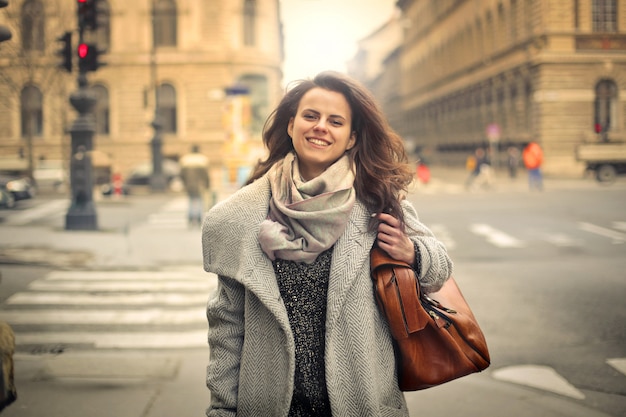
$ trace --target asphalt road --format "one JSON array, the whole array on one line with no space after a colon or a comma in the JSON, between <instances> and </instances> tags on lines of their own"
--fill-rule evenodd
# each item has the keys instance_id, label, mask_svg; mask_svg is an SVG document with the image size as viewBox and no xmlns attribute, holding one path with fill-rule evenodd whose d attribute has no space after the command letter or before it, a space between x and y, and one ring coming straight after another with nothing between
<instances>
[{"instance_id":1,"label":"asphalt road","mask_svg":"<svg viewBox=\"0 0 626 417\"><path fill-rule=\"evenodd\" d=\"M493 369L539 366L550 367L584 396L580 401L590 408L618 417L626 413L626 371L615 368L626 359L626 213L626 183L607 187L585 182L548 186L546 191L532 193L519 186L469 192L457 184L434 183L409 195L423 220L446 245L455 263L455 276L484 330L491 350ZM184 220L184 197L175 195L131 197L121 202L99 202L98 211L102 232L115 235L141 230L145 239L151 229L159 237L164 229L174 239L200 239L196 231L190 231ZM29 235L21 239L38 245L42 230L62 230L64 212L57 210L38 217L23 215L51 204L56 199L42 197L22 205L19 210L0 210L1 222ZM7 310L6 300L13 294L34 292L26 286L33 281L45 279L53 267L36 268L18 264L0 267L3 277L0 293L1 308ZM86 326L39 323L37 330L55 332L82 329ZM97 324L99 331L124 331L124 325ZM184 330L203 329L204 323L193 321ZM156 324L154 331L170 331L176 326ZM113 311L123 308L122 302L105 307ZM18 331L29 331L29 325L17 325ZM133 333L139 327L131 324L126 330ZM163 244L176 245L173 240Z\"/></svg>"},{"instance_id":2,"label":"asphalt road","mask_svg":"<svg viewBox=\"0 0 626 417\"><path fill-rule=\"evenodd\" d=\"M497 368L532 364L550 367L585 394L587 403L614 415L622 415L626 410L626 376L608 364L611 359L626 357L626 213L626 191L620 187L593 187L581 189L559 189L536 193L506 191L448 194L419 194L410 196L422 218L447 245L455 263L456 277L485 332L492 355L492 367Z\"/></svg>"}]
</instances>

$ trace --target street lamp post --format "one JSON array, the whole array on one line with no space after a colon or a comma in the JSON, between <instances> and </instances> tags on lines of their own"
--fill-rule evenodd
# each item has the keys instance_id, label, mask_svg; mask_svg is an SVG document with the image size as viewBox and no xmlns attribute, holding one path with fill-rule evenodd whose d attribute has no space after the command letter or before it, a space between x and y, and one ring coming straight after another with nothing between
<instances>
[{"instance_id":1,"label":"street lamp post","mask_svg":"<svg viewBox=\"0 0 626 417\"><path fill-rule=\"evenodd\" d=\"M151 64L151 78L154 94L154 118L150 124L154 131L153 137L150 143L152 158L152 173L150 179L150 187L153 192L164 192L166 188L166 181L163 172L163 162L162 147L163 143L162 136L162 124L159 115L159 105L157 77L156 52L156 10L155 3L153 0L151 3L152 33Z\"/></svg>"},{"instance_id":2,"label":"street lamp post","mask_svg":"<svg viewBox=\"0 0 626 417\"><path fill-rule=\"evenodd\" d=\"M97 230L97 216L93 198L93 187L92 168L90 152L93 148L93 138L95 131L95 122L92 110L96 103L97 99L94 93L88 87L86 73L80 72L78 79L78 90L70 95L70 102L79 114L70 129L71 139L70 179L71 187L71 204L66 215L65 230Z\"/></svg>"}]
</instances>

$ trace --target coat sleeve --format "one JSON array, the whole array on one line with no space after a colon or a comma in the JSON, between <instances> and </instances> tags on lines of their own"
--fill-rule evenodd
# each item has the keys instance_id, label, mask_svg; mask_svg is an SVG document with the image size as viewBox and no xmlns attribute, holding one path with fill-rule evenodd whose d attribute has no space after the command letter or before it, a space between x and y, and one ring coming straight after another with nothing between
<instances>
[{"instance_id":1,"label":"coat sleeve","mask_svg":"<svg viewBox=\"0 0 626 417\"><path fill-rule=\"evenodd\" d=\"M206 382L211 394L211 402L206 414L209 417L232 417L236 416L240 360L243 343L244 327L244 290L241 284L232 279L222 276L218 276L218 286L217 291L207 304L207 316L209 327L208 339L210 350L210 357L207 372Z\"/></svg>"},{"instance_id":2,"label":"coat sleeve","mask_svg":"<svg viewBox=\"0 0 626 417\"><path fill-rule=\"evenodd\" d=\"M424 224L419 221L418 215L412 204L405 199L402 203L405 219L406 227L406 231L409 237L416 245L419 256L419 263L418 274L420 282L424 291L428 293L435 292L439 290L448 278L452 275L453 265L445 247Z\"/></svg>"}]
</instances>

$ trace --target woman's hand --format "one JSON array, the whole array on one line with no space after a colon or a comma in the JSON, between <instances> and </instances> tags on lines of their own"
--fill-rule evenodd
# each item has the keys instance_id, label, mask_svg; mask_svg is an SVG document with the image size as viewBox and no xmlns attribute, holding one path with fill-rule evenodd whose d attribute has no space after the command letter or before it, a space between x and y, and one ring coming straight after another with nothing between
<instances>
[{"instance_id":1,"label":"woman's hand","mask_svg":"<svg viewBox=\"0 0 626 417\"><path fill-rule=\"evenodd\" d=\"M380 213L373 216L380 221L377 234L378 246L386 252L394 259L406 262L411 266L415 261L415 253L413 243L401 229L400 221L391 215L384 213Z\"/></svg>"}]
</instances>

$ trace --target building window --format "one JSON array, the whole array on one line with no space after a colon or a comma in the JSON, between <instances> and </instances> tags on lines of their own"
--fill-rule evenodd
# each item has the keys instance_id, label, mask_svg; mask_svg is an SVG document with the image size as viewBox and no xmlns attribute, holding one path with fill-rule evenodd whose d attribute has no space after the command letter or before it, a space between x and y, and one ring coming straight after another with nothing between
<instances>
[{"instance_id":1,"label":"building window","mask_svg":"<svg viewBox=\"0 0 626 417\"><path fill-rule=\"evenodd\" d=\"M110 46L110 6L108 0L100 0L98 7L100 16L103 16L99 21L96 35L97 39L96 39L98 47L102 49L108 50Z\"/></svg>"},{"instance_id":2,"label":"building window","mask_svg":"<svg viewBox=\"0 0 626 417\"><path fill-rule=\"evenodd\" d=\"M249 46L254 46L256 42L255 36L256 30L256 0L244 0L243 23L243 33L244 45Z\"/></svg>"},{"instance_id":3,"label":"building window","mask_svg":"<svg viewBox=\"0 0 626 417\"><path fill-rule=\"evenodd\" d=\"M604 134L610 130L612 126L615 126L616 122L617 98L617 84L612 80L601 80L596 86L595 92L594 113L594 129L596 133Z\"/></svg>"},{"instance_id":4,"label":"building window","mask_svg":"<svg viewBox=\"0 0 626 417\"><path fill-rule=\"evenodd\" d=\"M518 35L518 7L517 0L511 0L509 14L510 12L509 21L510 37L512 42L516 42Z\"/></svg>"},{"instance_id":5,"label":"building window","mask_svg":"<svg viewBox=\"0 0 626 417\"><path fill-rule=\"evenodd\" d=\"M593 32L617 32L617 0L592 0L592 10Z\"/></svg>"},{"instance_id":6,"label":"building window","mask_svg":"<svg viewBox=\"0 0 626 417\"><path fill-rule=\"evenodd\" d=\"M175 88L169 84L162 84L158 87L157 94L157 113L164 133L176 133L177 129L177 125L176 120L177 116L176 93Z\"/></svg>"},{"instance_id":7,"label":"building window","mask_svg":"<svg viewBox=\"0 0 626 417\"><path fill-rule=\"evenodd\" d=\"M43 4L37 0L28 0L23 3L21 13L21 27L22 49L26 51L44 51L45 47L45 39L44 35L45 31L45 24Z\"/></svg>"},{"instance_id":8,"label":"building window","mask_svg":"<svg viewBox=\"0 0 626 417\"><path fill-rule=\"evenodd\" d=\"M175 47L177 43L177 13L175 0L153 0L153 41L155 47Z\"/></svg>"},{"instance_id":9,"label":"building window","mask_svg":"<svg viewBox=\"0 0 626 417\"><path fill-rule=\"evenodd\" d=\"M110 135L109 118L109 96L107 88L101 85L94 85L92 88L97 98L96 104L94 109L95 117L95 122L96 128L95 133L101 135Z\"/></svg>"},{"instance_id":10,"label":"building window","mask_svg":"<svg viewBox=\"0 0 626 417\"><path fill-rule=\"evenodd\" d=\"M36 87L32 86L28 86L22 89L20 97L21 136L25 137L42 136L43 130L43 101L41 91Z\"/></svg>"},{"instance_id":11,"label":"building window","mask_svg":"<svg viewBox=\"0 0 626 417\"><path fill-rule=\"evenodd\" d=\"M245 75L240 78L238 83L247 87L249 91L251 112L251 131L257 133L261 132L264 122L269 113L268 92L268 84L266 76L250 74L251 75Z\"/></svg>"}]
</instances>

